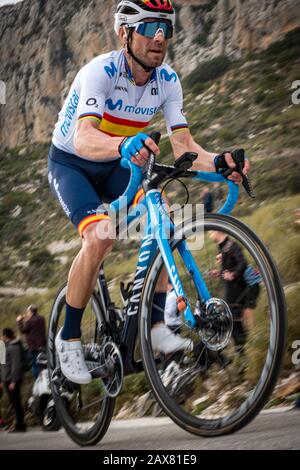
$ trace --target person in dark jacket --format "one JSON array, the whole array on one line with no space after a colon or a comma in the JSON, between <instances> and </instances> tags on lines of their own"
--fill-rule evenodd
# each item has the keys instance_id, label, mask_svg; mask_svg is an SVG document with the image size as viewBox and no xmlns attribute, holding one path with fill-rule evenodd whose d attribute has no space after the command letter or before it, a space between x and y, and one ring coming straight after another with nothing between
<instances>
[{"instance_id":1,"label":"person in dark jacket","mask_svg":"<svg viewBox=\"0 0 300 470\"><path fill-rule=\"evenodd\" d=\"M231 308L234 317L243 320L234 322L233 335L236 343L244 343L248 331L254 327L254 310L256 306L260 290L259 281L260 283L260 275L248 265L243 253L238 243L233 241L224 233L216 231L212 231L210 235L214 242L218 244L219 253L217 256L217 260L221 266L220 270L215 269L210 272L215 277L221 277L224 281L225 288L224 299ZM252 280L248 280L246 275L249 271L253 271L252 276Z\"/></svg>"},{"instance_id":2,"label":"person in dark jacket","mask_svg":"<svg viewBox=\"0 0 300 470\"><path fill-rule=\"evenodd\" d=\"M214 183L213 188L213 194L214 208L216 212L216 209L221 207L223 203L224 199L224 191L222 185L218 183Z\"/></svg>"},{"instance_id":3,"label":"person in dark jacket","mask_svg":"<svg viewBox=\"0 0 300 470\"><path fill-rule=\"evenodd\" d=\"M36 359L40 349L46 347L46 332L45 321L44 317L40 316L38 312L37 306L31 305L27 308L25 316L21 315L17 317L17 321L18 327L21 333L25 335L26 343L31 356L32 364L32 373L35 379L39 376L39 368L36 363Z\"/></svg>"},{"instance_id":4,"label":"person in dark jacket","mask_svg":"<svg viewBox=\"0 0 300 470\"><path fill-rule=\"evenodd\" d=\"M210 191L208 187L205 187L202 192L202 200L204 207L204 211L205 213L209 213L213 212L213 195Z\"/></svg>"},{"instance_id":5,"label":"person in dark jacket","mask_svg":"<svg viewBox=\"0 0 300 470\"><path fill-rule=\"evenodd\" d=\"M20 340L16 338L12 329L8 328L4 328L2 334L2 338L5 344L6 350L5 365L1 365L1 382L4 386L7 392L11 404L15 412L15 425L9 429L9 432L23 432L27 430L24 421L24 413L21 400L21 388L23 376L22 365L22 345Z\"/></svg>"}]
</instances>

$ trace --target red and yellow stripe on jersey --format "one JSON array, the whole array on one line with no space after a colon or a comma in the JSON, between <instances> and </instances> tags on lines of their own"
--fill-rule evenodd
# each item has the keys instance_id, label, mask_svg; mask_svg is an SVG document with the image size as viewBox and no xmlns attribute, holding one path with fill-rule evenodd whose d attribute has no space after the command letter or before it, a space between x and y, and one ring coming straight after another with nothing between
<instances>
[{"instance_id":1,"label":"red and yellow stripe on jersey","mask_svg":"<svg viewBox=\"0 0 300 470\"><path fill-rule=\"evenodd\" d=\"M110 217L106 214L96 214L85 217L80 223L79 222L78 229L80 236L82 236L83 232L86 227L92 223L101 221L102 220L110 220Z\"/></svg>"},{"instance_id":2,"label":"red and yellow stripe on jersey","mask_svg":"<svg viewBox=\"0 0 300 470\"><path fill-rule=\"evenodd\" d=\"M139 132L143 132L145 128L149 125L150 121L146 122L139 121L135 121L122 118L118 118L109 114L105 112L103 116L99 130L109 135L114 136L126 137L127 136L133 136L139 133Z\"/></svg>"}]
</instances>

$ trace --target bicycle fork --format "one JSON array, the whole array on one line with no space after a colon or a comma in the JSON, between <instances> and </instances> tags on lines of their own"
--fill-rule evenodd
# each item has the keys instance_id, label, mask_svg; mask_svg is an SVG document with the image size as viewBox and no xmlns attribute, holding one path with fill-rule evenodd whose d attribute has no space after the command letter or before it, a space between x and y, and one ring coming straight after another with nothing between
<instances>
[{"instance_id":1,"label":"bicycle fork","mask_svg":"<svg viewBox=\"0 0 300 470\"><path fill-rule=\"evenodd\" d=\"M181 302L185 320L189 327L193 328L197 326L197 322L188 301L184 291L169 242L170 236L174 231L174 225L167 214L165 209L161 201L161 193L156 190L149 190L146 195L146 202L149 208L148 223L155 237L171 282L174 288L178 301L178 307ZM212 297L207 288L202 276L189 249L185 240L181 240L178 245L178 250L187 268L194 280L197 290L200 295L202 300L206 302Z\"/></svg>"}]
</instances>

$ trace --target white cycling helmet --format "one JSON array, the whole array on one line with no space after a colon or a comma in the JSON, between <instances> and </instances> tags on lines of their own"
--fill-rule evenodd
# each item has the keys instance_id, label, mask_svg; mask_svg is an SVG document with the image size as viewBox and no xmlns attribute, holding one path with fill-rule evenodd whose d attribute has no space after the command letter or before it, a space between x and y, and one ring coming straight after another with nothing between
<instances>
[{"instance_id":1,"label":"white cycling helmet","mask_svg":"<svg viewBox=\"0 0 300 470\"><path fill-rule=\"evenodd\" d=\"M143 21L144 19L151 18L168 20L172 23L173 29L175 26L175 12L171 0L121 0L117 7L117 11L115 15L115 21L114 30L118 36L120 28L124 24L128 25Z\"/></svg>"}]
</instances>

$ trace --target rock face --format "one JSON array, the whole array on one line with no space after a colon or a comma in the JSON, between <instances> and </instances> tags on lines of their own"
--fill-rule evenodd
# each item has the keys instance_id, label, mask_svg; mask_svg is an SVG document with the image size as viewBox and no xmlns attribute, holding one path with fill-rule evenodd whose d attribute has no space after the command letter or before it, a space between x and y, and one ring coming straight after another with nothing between
<instances>
[{"instance_id":1,"label":"rock face","mask_svg":"<svg viewBox=\"0 0 300 470\"><path fill-rule=\"evenodd\" d=\"M19 4L0 7L0 79L6 84L6 105L0 104L0 148L13 147L29 142L46 141L50 139L57 114L73 79L80 67L95 56L118 47L118 39L112 30L116 0L75 0L68 2L61 0L25 0ZM167 61L173 65L182 76L189 74L200 62L219 55L226 55L237 58L244 56L250 51L258 51L265 48L272 42L279 39L288 31L300 25L300 0L178 0L174 2L177 8L177 33L176 40L170 43Z\"/></svg>"}]
</instances>

